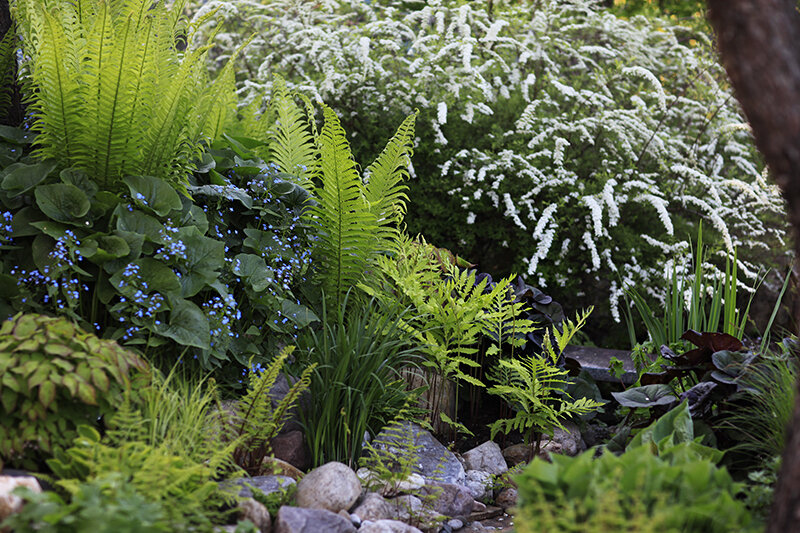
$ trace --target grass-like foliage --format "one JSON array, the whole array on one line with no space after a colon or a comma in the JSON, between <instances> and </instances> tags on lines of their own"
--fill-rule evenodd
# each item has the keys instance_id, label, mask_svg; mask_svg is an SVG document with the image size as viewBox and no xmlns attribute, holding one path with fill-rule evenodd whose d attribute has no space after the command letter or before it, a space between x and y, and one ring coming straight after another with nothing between
<instances>
[{"instance_id":1,"label":"grass-like foliage","mask_svg":"<svg viewBox=\"0 0 800 533\"><path fill-rule=\"evenodd\" d=\"M558 367L558 360L571 339L583 327L592 309L579 315L575 321L565 320L562 324L562 330L554 328L545 334L543 345L544 350L542 356L531 355L524 357L498 360L498 367L489 377L497 383L488 389L489 393L501 396L516 412L514 418L497 420L490 425L492 439L498 432L509 433L513 431L519 431L524 435L526 443L533 446L538 454L539 438L542 433L551 434L558 427L563 429L562 420L566 417L585 414L595 410L603 404L589 398L570 399L564 389L568 382L566 370Z\"/></svg>"},{"instance_id":2,"label":"grass-like foliage","mask_svg":"<svg viewBox=\"0 0 800 533\"><path fill-rule=\"evenodd\" d=\"M407 407L414 393L406 391L405 385L400 376L400 369L419 363L419 352L412 342L412 336L402 328L402 316L380 313L374 302L359 307L346 297L342 308L323 312L321 330L309 330L297 340L298 353L297 358L301 364L317 364L312 374L309 389L314 406L301 412L314 465L336 460L355 467L361 454L362 444L366 433L373 436Z\"/></svg>"},{"instance_id":3,"label":"grass-like foliage","mask_svg":"<svg viewBox=\"0 0 800 533\"><path fill-rule=\"evenodd\" d=\"M82 169L105 190L121 189L121 176L132 174L151 175L181 183L201 147L200 140L218 137L234 109L233 74L231 68L224 69L212 83L204 64L209 45L196 47L194 26L183 16L184 0L172 3L144 0L108 1L18 0L13 3L27 63L28 99L39 157L56 159L62 166Z\"/></svg>"}]
</instances>

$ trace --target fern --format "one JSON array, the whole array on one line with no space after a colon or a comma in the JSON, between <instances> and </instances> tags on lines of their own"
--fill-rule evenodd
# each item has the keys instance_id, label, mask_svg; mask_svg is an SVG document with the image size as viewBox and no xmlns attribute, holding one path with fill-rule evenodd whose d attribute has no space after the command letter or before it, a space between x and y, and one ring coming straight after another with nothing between
<instances>
[{"instance_id":1,"label":"fern","mask_svg":"<svg viewBox=\"0 0 800 533\"><path fill-rule=\"evenodd\" d=\"M251 475L261 475L263 459L270 453L269 443L279 432L285 423L289 412L295 406L303 392L309 387L311 375L316 366L312 364L303 371L298 381L294 383L282 400L273 408L270 392L285 362L294 349L293 345L283 349L261 374L254 372L249 373L248 393L240 401L240 409L243 413L240 419L236 421L237 428L237 444L233 456L234 462Z\"/></svg>"},{"instance_id":2,"label":"fern","mask_svg":"<svg viewBox=\"0 0 800 533\"><path fill-rule=\"evenodd\" d=\"M538 435L543 432L551 435L556 427L564 429L561 421L564 417L585 414L596 409L602 404L589 398L570 399L564 392L564 386L568 383L567 371L557 366L558 358L571 339L585 323L591 309L578 317L577 321L564 320L563 331L559 332L556 327L551 330L556 342L554 347L550 329L544 336L542 357L531 355L521 358L499 359L497 368L489 373L489 378L497 384L488 389L489 393L501 396L516 412L514 418L500 419L489 425L492 440L498 432L508 433L516 430L523 434L527 443L535 446L538 453L539 440Z\"/></svg>"},{"instance_id":3,"label":"fern","mask_svg":"<svg viewBox=\"0 0 800 533\"><path fill-rule=\"evenodd\" d=\"M235 113L234 74L226 69L212 84L204 64L209 45L197 47L193 43L196 27L189 27L182 11L185 2L179 0L168 7L164 1L138 0L17 0L14 7L25 54L31 58L28 98L33 114L33 130L39 133L36 141L38 157L57 159L62 166L82 169L108 191L122 188L121 177L128 174L154 175L181 184L201 148L203 138L215 139ZM187 53L177 50L176 38L187 39Z\"/></svg>"},{"instance_id":4,"label":"fern","mask_svg":"<svg viewBox=\"0 0 800 533\"><path fill-rule=\"evenodd\" d=\"M272 106L276 120L272 125L274 129L271 136L273 140L271 147L273 160L282 172L299 177L300 185L307 186L311 178L315 176L317 162L315 142L308 128L308 121L301 110L294 102L283 79L276 75L274 79L272 91Z\"/></svg>"},{"instance_id":5,"label":"fern","mask_svg":"<svg viewBox=\"0 0 800 533\"><path fill-rule=\"evenodd\" d=\"M7 116L7 112L12 104L13 76L16 71L15 56L15 41L16 33L12 25L0 41L0 118Z\"/></svg>"}]
</instances>

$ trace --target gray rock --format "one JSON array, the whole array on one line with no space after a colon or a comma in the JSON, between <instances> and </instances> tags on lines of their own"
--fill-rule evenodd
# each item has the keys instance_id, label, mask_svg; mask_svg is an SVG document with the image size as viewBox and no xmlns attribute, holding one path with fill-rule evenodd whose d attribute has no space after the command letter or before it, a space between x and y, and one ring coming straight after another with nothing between
<instances>
[{"instance_id":1,"label":"gray rock","mask_svg":"<svg viewBox=\"0 0 800 533\"><path fill-rule=\"evenodd\" d=\"M255 488L266 494L277 492L286 488L295 483L293 479L285 476L271 475L265 476L256 476L248 478L239 478L234 480L233 483L242 487L239 492L239 496L243 498L252 498L253 494L250 486Z\"/></svg>"},{"instance_id":2,"label":"gray rock","mask_svg":"<svg viewBox=\"0 0 800 533\"><path fill-rule=\"evenodd\" d=\"M502 451L498 444L493 441L488 441L464 453L463 457L466 463L468 470L476 470L486 472L490 474L497 475L501 474L507 471L508 467Z\"/></svg>"},{"instance_id":3,"label":"gray rock","mask_svg":"<svg viewBox=\"0 0 800 533\"><path fill-rule=\"evenodd\" d=\"M310 453L306 444L304 435L302 431L295 429L278 435L272 439L270 444L274 457L282 460L300 470L304 470L311 466L311 458Z\"/></svg>"},{"instance_id":4,"label":"gray rock","mask_svg":"<svg viewBox=\"0 0 800 533\"><path fill-rule=\"evenodd\" d=\"M362 484L368 490L374 490L378 491L384 496L389 497L404 493L411 493L425 485L425 478L416 473L412 473L405 479L397 481L382 481L377 473L366 468L362 467L355 472Z\"/></svg>"},{"instance_id":5,"label":"gray rock","mask_svg":"<svg viewBox=\"0 0 800 533\"><path fill-rule=\"evenodd\" d=\"M462 520L458 519L451 519L445 524L448 526L453 530L458 530L464 527L464 523Z\"/></svg>"},{"instance_id":6,"label":"gray rock","mask_svg":"<svg viewBox=\"0 0 800 533\"><path fill-rule=\"evenodd\" d=\"M361 526L362 520L358 515L354 514L351 513L349 516L352 524L357 528Z\"/></svg>"},{"instance_id":7,"label":"gray rock","mask_svg":"<svg viewBox=\"0 0 800 533\"><path fill-rule=\"evenodd\" d=\"M492 481L493 477L490 473L478 470L467 470L464 485L468 490L473 499L480 500L491 496L492 488Z\"/></svg>"},{"instance_id":8,"label":"gray rock","mask_svg":"<svg viewBox=\"0 0 800 533\"><path fill-rule=\"evenodd\" d=\"M523 443L507 446L502 453L507 465L512 467L522 463L527 463L531 452L531 447Z\"/></svg>"},{"instance_id":9,"label":"gray rock","mask_svg":"<svg viewBox=\"0 0 800 533\"><path fill-rule=\"evenodd\" d=\"M357 530L350 521L332 512L322 509L312 509L284 506L279 509L274 526L274 533L352 533Z\"/></svg>"},{"instance_id":10,"label":"gray rock","mask_svg":"<svg viewBox=\"0 0 800 533\"><path fill-rule=\"evenodd\" d=\"M518 492L516 488L512 487L505 487L499 494L495 500L495 504L500 507L506 510L512 507L516 506L518 499Z\"/></svg>"},{"instance_id":11,"label":"gray rock","mask_svg":"<svg viewBox=\"0 0 800 533\"><path fill-rule=\"evenodd\" d=\"M419 525L421 529L430 529L443 522L446 519L438 513L429 505L424 504L420 498L412 495L403 495L398 497L388 500L392 514L393 519L408 523Z\"/></svg>"},{"instance_id":12,"label":"gray rock","mask_svg":"<svg viewBox=\"0 0 800 533\"><path fill-rule=\"evenodd\" d=\"M270 533L272 528L272 523L270 514L266 507L262 504L251 498L245 498L239 502L239 520L249 520L258 528L261 533Z\"/></svg>"},{"instance_id":13,"label":"gray rock","mask_svg":"<svg viewBox=\"0 0 800 533\"><path fill-rule=\"evenodd\" d=\"M399 436L394 431L390 433L380 432L373 441L374 448L379 452L384 452L388 456L387 463L393 457L403 456L402 451L404 447L404 437L408 437L408 442L417 448L413 458L413 471L423 476L427 481L451 483L463 483L465 476L465 471L462 465L453 453L448 450L427 431L415 424L407 422L400 427L405 436Z\"/></svg>"},{"instance_id":14,"label":"gray rock","mask_svg":"<svg viewBox=\"0 0 800 533\"><path fill-rule=\"evenodd\" d=\"M361 484L354 471L347 466L338 462L331 462L321 466L307 474L298 484L296 495L296 501L298 506L306 508L325 509L335 513L341 510L349 510L361 495Z\"/></svg>"},{"instance_id":15,"label":"gray rock","mask_svg":"<svg viewBox=\"0 0 800 533\"><path fill-rule=\"evenodd\" d=\"M387 500L377 493L371 493L366 494L361 503L354 509L352 514L357 516L363 521L376 521L391 518L395 516Z\"/></svg>"},{"instance_id":16,"label":"gray rock","mask_svg":"<svg viewBox=\"0 0 800 533\"><path fill-rule=\"evenodd\" d=\"M481 523L476 521L469 524L464 527L459 533L483 533L490 530Z\"/></svg>"},{"instance_id":17,"label":"gray rock","mask_svg":"<svg viewBox=\"0 0 800 533\"><path fill-rule=\"evenodd\" d=\"M420 493L428 496L435 511L447 517L460 517L469 515L472 511L474 504L474 499L467 488L463 486L449 483L437 483L427 485L421 489Z\"/></svg>"},{"instance_id":18,"label":"gray rock","mask_svg":"<svg viewBox=\"0 0 800 533\"><path fill-rule=\"evenodd\" d=\"M475 501L472 508L472 512L482 512L486 511L487 507L484 503L479 501Z\"/></svg>"},{"instance_id":19,"label":"gray rock","mask_svg":"<svg viewBox=\"0 0 800 533\"><path fill-rule=\"evenodd\" d=\"M403 522L395 520L379 520L377 521L365 521L359 529L359 533L421 533L423 532L419 529Z\"/></svg>"},{"instance_id":20,"label":"gray rock","mask_svg":"<svg viewBox=\"0 0 800 533\"><path fill-rule=\"evenodd\" d=\"M565 429L557 428L554 430L554 434L552 438L546 436L541 439L542 449L547 445L551 445L550 453L562 453L570 456L574 456L586 450L586 445L582 438L580 430L574 422L564 420L563 424ZM560 452L558 449L554 444L560 445Z\"/></svg>"}]
</instances>

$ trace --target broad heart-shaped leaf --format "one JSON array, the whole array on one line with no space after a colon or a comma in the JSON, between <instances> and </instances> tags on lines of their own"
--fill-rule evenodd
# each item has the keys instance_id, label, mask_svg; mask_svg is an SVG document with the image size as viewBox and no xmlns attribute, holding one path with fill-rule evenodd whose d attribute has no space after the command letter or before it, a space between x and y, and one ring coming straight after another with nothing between
<instances>
[{"instance_id":1,"label":"broad heart-shaped leaf","mask_svg":"<svg viewBox=\"0 0 800 533\"><path fill-rule=\"evenodd\" d=\"M753 352L739 352L726 350L722 350L712 354L712 361L716 369L712 372L711 376L716 380L722 383L734 384L737 379L745 370L750 363L758 356Z\"/></svg>"},{"instance_id":2,"label":"broad heart-shaped leaf","mask_svg":"<svg viewBox=\"0 0 800 533\"><path fill-rule=\"evenodd\" d=\"M118 270L123 268L129 263L137 259L141 256L141 252L144 241L144 236L135 232L116 230L112 233L125 240L129 248L130 252L125 256L104 263L103 268L107 273L112 274Z\"/></svg>"},{"instance_id":3,"label":"broad heart-shaped leaf","mask_svg":"<svg viewBox=\"0 0 800 533\"><path fill-rule=\"evenodd\" d=\"M235 256L232 264L234 274L246 279L253 291L258 292L265 290L274 279L274 272L267 267L264 259L260 256L253 254L239 254Z\"/></svg>"},{"instance_id":4,"label":"broad heart-shaped leaf","mask_svg":"<svg viewBox=\"0 0 800 533\"><path fill-rule=\"evenodd\" d=\"M155 331L161 335L169 338L184 346L190 346L205 349L210 349L210 328L208 320L201 309L194 302L179 298L173 301L168 325L159 325Z\"/></svg>"},{"instance_id":5,"label":"broad heart-shaped leaf","mask_svg":"<svg viewBox=\"0 0 800 533\"><path fill-rule=\"evenodd\" d=\"M4 174L0 188L8 192L13 196L21 194L31 189L43 181L56 167L56 162L50 160L31 165L23 163L16 163L7 168Z\"/></svg>"},{"instance_id":6,"label":"broad heart-shaped leaf","mask_svg":"<svg viewBox=\"0 0 800 533\"><path fill-rule=\"evenodd\" d=\"M0 139L18 144L31 144L36 135L31 131L4 125L0 125Z\"/></svg>"},{"instance_id":7,"label":"broad heart-shaped leaf","mask_svg":"<svg viewBox=\"0 0 800 533\"><path fill-rule=\"evenodd\" d=\"M131 250L127 241L120 236L114 235L96 234L88 238L83 239L81 249L82 255L94 263L100 265L112 260L127 256Z\"/></svg>"},{"instance_id":8,"label":"broad heart-shaped leaf","mask_svg":"<svg viewBox=\"0 0 800 533\"><path fill-rule=\"evenodd\" d=\"M281 303L281 313L301 329L309 325L310 323L319 321L318 316L311 310L307 307L287 299L283 299Z\"/></svg>"},{"instance_id":9,"label":"broad heart-shaped leaf","mask_svg":"<svg viewBox=\"0 0 800 533\"><path fill-rule=\"evenodd\" d=\"M659 405L668 405L678 400L669 386L664 384L656 384L632 388L626 390L621 392L612 392L612 396L623 406L633 408L651 407Z\"/></svg>"},{"instance_id":10,"label":"broad heart-shaped leaf","mask_svg":"<svg viewBox=\"0 0 800 533\"><path fill-rule=\"evenodd\" d=\"M244 206L249 209L253 207L253 200L251 196L247 194L245 190L235 187L215 185L204 185L202 186L190 186L186 189L194 196L199 195L204 195L209 197L222 198L229 200L237 200Z\"/></svg>"},{"instance_id":11,"label":"broad heart-shaped leaf","mask_svg":"<svg viewBox=\"0 0 800 533\"><path fill-rule=\"evenodd\" d=\"M38 207L44 214L54 220L67 223L73 223L88 213L91 205L88 198L84 192L74 185L63 183L42 185L36 187L34 194Z\"/></svg>"},{"instance_id":12,"label":"broad heart-shaped leaf","mask_svg":"<svg viewBox=\"0 0 800 533\"><path fill-rule=\"evenodd\" d=\"M259 254L263 253L266 250L271 250L275 249L280 245L274 233L252 228L245 228L244 231L247 236L243 243L245 247Z\"/></svg>"},{"instance_id":13,"label":"broad heart-shaped leaf","mask_svg":"<svg viewBox=\"0 0 800 533\"><path fill-rule=\"evenodd\" d=\"M117 215L117 230L125 232L132 232L142 235L151 242L164 244L163 224L157 219L137 209L130 210L120 203L115 210L115 215Z\"/></svg>"},{"instance_id":14,"label":"broad heart-shaped leaf","mask_svg":"<svg viewBox=\"0 0 800 533\"><path fill-rule=\"evenodd\" d=\"M97 193L99 188L97 184L92 180L88 176L85 172L79 169L68 168L61 171L59 175L62 182L76 186L83 191L88 197L92 197Z\"/></svg>"},{"instance_id":15,"label":"broad heart-shaped leaf","mask_svg":"<svg viewBox=\"0 0 800 533\"><path fill-rule=\"evenodd\" d=\"M144 292L158 292L165 296L179 296L181 291L181 281L171 268L155 259L147 257L143 257L131 263L138 266L138 282L132 283L123 277L124 268L116 271L109 280L117 292L129 298L133 297L143 282L147 282L147 288Z\"/></svg>"},{"instance_id":16,"label":"broad heart-shaped leaf","mask_svg":"<svg viewBox=\"0 0 800 533\"><path fill-rule=\"evenodd\" d=\"M628 449L648 444L657 444L660 451L665 451L669 447L663 445L664 441L667 437L672 437L670 445L676 445L685 442L691 442L694 438L694 433L692 419L689 413L688 402L684 401L680 405L666 413L648 427L642 430L633 438L628 446Z\"/></svg>"},{"instance_id":17,"label":"broad heart-shaped leaf","mask_svg":"<svg viewBox=\"0 0 800 533\"><path fill-rule=\"evenodd\" d=\"M181 227L175 237L184 243L186 257L182 264L185 270L181 278L183 297L192 297L205 287L217 280L219 271L224 263L224 242L202 236L196 226Z\"/></svg>"},{"instance_id":18,"label":"broad heart-shaped leaf","mask_svg":"<svg viewBox=\"0 0 800 533\"><path fill-rule=\"evenodd\" d=\"M160 216L166 216L171 210L180 210L182 206L179 196L175 189L162 179L150 176L143 176L127 176L123 178L131 193L131 197L140 202Z\"/></svg>"},{"instance_id":19,"label":"broad heart-shaped leaf","mask_svg":"<svg viewBox=\"0 0 800 533\"><path fill-rule=\"evenodd\" d=\"M699 347L710 351L711 353L723 350L738 351L743 350L744 346L740 340L728 334L722 333L707 332L699 333L693 330L687 330L680 338L686 340Z\"/></svg>"},{"instance_id":20,"label":"broad heart-shaped leaf","mask_svg":"<svg viewBox=\"0 0 800 533\"><path fill-rule=\"evenodd\" d=\"M4 273L0 273L0 299L10 299L19 293L18 281L16 277Z\"/></svg>"}]
</instances>

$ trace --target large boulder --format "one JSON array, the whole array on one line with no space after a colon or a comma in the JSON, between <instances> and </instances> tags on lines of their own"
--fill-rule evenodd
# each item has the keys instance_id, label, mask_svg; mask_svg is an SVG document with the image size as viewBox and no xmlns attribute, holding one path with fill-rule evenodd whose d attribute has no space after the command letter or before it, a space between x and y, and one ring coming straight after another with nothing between
<instances>
[{"instance_id":1,"label":"large boulder","mask_svg":"<svg viewBox=\"0 0 800 533\"><path fill-rule=\"evenodd\" d=\"M372 444L376 451L385 455L389 464L398 457L403 457L408 451L409 444L414 449L411 461L413 471L421 475L429 482L439 482L461 484L465 479L465 470L461 463L452 452L445 447L428 432L419 426L410 422L405 422L399 427L392 428L389 432L383 431L376 436Z\"/></svg>"},{"instance_id":2,"label":"large boulder","mask_svg":"<svg viewBox=\"0 0 800 533\"><path fill-rule=\"evenodd\" d=\"M508 470L508 466L499 445L493 441L488 441L466 452L462 455L465 462L467 470L476 470L486 472L493 475L499 475L504 473Z\"/></svg>"},{"instance_id":3,"label":"large boulder","mask_svg":"<svg viewBox=\"0 0 800 533\"><path fill-rule=\"evenodd\" d=\"M274 525L274 533L352 533L357 530L350 521L335 513L322 509L312 509L286 506L282 506L278 511Z\"/></svg>"},{"instance_id":4,"label":"large boulder","mask_svg":"<svg viewBox=\"0 0 800 533\"><path fill-rule=\"evenodd\" d=\"M308 473L298 484L296 495L296 501L298 506L306 508L324 509L336 513L342 510L349 510L361 495L362 488L359 480L354 471L342 463L336 462L330 462Z\"/></svg>"},{"instance_id":5,"label":"large boulder","mask_svg":"<svg viewBox=\"0 0 800 533\"><path fill-rule=\"evenodd\" d=\"M270 446L274 457L283 461L300 470L306 470L311 464L311 458L302 430L295 429L278 435L271 440Z\"/></svg>"}]
</instances>

